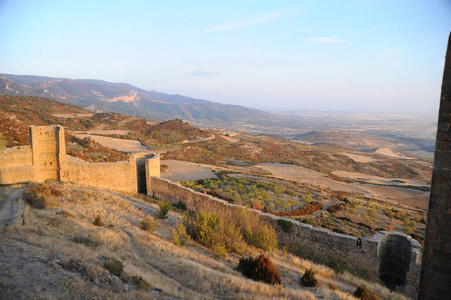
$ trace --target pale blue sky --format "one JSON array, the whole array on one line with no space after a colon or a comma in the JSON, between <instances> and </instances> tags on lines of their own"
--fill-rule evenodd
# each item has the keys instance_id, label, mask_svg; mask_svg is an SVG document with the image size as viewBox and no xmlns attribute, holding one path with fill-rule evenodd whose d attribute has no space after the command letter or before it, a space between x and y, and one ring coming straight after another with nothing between
<instances>
[{"instance_id":1,"label":"pale blue sky","mask_svg":"<svg viewBox=\"0 0 451 300\"><path fill-rule=\"evenodd\" d=\"M402 111L416 112L437 110L438 106L446 45L451 26L451 0L427 0L257 1L168 1L122 0L98 1L0 0L0 73L39 75L59 77L101 79L114 82L126 82L141 88L179 94L224 103L230 103L265 109L343 111Z\"/></svg>"}]
</instances>

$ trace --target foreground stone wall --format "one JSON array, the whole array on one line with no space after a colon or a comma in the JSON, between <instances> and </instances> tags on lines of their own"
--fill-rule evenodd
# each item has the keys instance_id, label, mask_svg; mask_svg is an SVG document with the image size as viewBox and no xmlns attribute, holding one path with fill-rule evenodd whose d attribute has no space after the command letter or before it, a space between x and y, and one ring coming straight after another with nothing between
<instances>
[{"instance_id":1,"label":"foreground stone wall","mask_svg":"<svg viewBox=\"0 0 451 300\"><path fill-rule=\"evenodd\" d=\"M34 171L33 166L32 151L31 147L22 147L20 148L7 148L0 151L0 183L9 184L19 182L34 181Z\"/></svg>"},{"instance_id":2,"label":"foreground stone wall","mask_svg":"<svg viewBox=\"0 0 451 300\"><path fill-rule=\"evenodd\" d=\"M451 35L450 33L446 56L441 95L437 134L435 155L427 222L420 284L419 299L449 299L451 294Z\"/></svg>"},{"instance_id":3,"label":"foreground stone wall","mask_svg":"<svg viewBox=\"0 0 451 300\"><path fill-rule=\"evenodd\" d=\"M133 163L129 161L123 161L112 163L93 163L81 161L77 161L69 159L66 167L63 171L62 181L91 186L125 192L136 192L137 189L135 168L132 165Z\"/></svg>"},{"instance_id":4,"label":"foreground stone wall","mask_svg":"<svg viewBox=\"0 0 451 300\"><path fill-rule=\"evenodd\" d=\"M377 234L371 238L360 240L356 237L333 232L327 229L319 228L290 219L286 219L294 224L292 232L287 233L278 225L277 220L283 218L261 212L257 210L250 209L251 213L258 215L261 220L274 227L278 234L279 243L307 250L324 259L340 259L346 262L349 266L370 272L379 275L379 269L381 262L381 258L384 254L382 250L387 248L387 244L391 239L386 238L395 235L409 244L410 258L405 276L406 280L406 287L398 290L411 297L415 297L417 291L420 265L420 244L409 236L399 233L385 231ZM181 201L185 202L188 208L195 211L207 211L225 215L233 214L237 209L243 209L243 206L231 204L226 201L193 190L163 178L151 177L151 184L148 189L148 194L173 203ZM400 260L404 252L400 251Z\"/></svg>"}]
</instances>

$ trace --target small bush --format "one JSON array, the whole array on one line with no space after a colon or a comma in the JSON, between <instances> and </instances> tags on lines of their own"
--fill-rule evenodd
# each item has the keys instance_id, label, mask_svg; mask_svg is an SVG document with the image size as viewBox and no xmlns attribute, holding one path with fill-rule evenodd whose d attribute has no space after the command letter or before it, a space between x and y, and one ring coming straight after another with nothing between
<instances>
[{"instance_id":1,"label":"small bush","mask_svg":"<svg viewBox=\"0 0 451 300\"><path fill-rule=\"evenodd\" d=\"M136 276L132 278L133 285L134 284L138 289L143 290L149 290L150 286L141 276Z\"/></svg>"},{"instance_id":2,"label":"small bush","mask_svg":"<svg viewBox=\"0 0 451 300\"><path fill-rule=\"evenodd\" d=\"M41 183L27 188L24 192L23 196L25 201L31 206L35 208L42 209L46 209L49 205L49 197L60 197L65 194L55 186L49 184L45 184Z\"/></svg>"},{"instance_id":3,"label":"small bush","mask_svg":"<svg viewBox=\"0 0 451 300\"><path fill-rule=\"evenodd\" d=\"M161 201L158 203L159 209L157 213L157 217L160 219L164 219L168 217L168 213L170 209L170 205L169 202L165 201Z\"/></svg>"},{"instance_id":4,"label":"small bush","mask_svg":"<svg viewBox=\"0 0 451 300\"><path fill-rule=\"evenodd\" d=\"M95 217L95 219L93 223L93 225L101 227L105 226L104 225L104 224L100 215L97 215L97 217Z\"/></svg>"},{"instance_id":5,"label":"small bush","mask_svg":"<svg viewBox=\"0 0 451 300\"><path fill-rule=\"evenodd\" d=\"M363 287L359 286L354 293L354 297L355 296L360 299L365 300L380 300L380 298L376 295L368 291L369 290L365 287Z\"/></svg>"},{"instance_id":6,"label":"small bush","mask_svg":"<svg viewBox=\"0 0 451 300\"><path fill-rule=\"evenodd\" d=\"M107 258L104 262L103 264L104 268L110 272L112 274L118 276L122 275L124 267L122 263L123 262L121 262L114 258Z\"/></svg>"},{"instance_id":7,"label":"small bush","mask_svg":"<svg viewBox=\"0 0 451 300\"><path fill-rule=\"evenodd\" d=\"M327 209L328 212L333 213L340 211L344 209L344 205L342 204L336 204L329 206Z\"/></svg>"},{"instance_id":8,"label":"small bush","mask_svg":"<svg viewBox=\"0 0 451 300\"><path fill-rule=\"evenodd\" d=\"M174 244L178 246L182 246L186 244L186 243L190 238L188 234L185 226L181 223L179 223L173 231L173 238Z\"/></svg>"},{"instance_id":9,"label":"small bush","mask_svg":"<svg viewBox=\"0 0 451 300\"><path fill-rule=\"evenodd\" d=\"M262 254L256 258L248 257L250 258L241 258L238 265L237 269L245 276L253 280L257 281L261 281L270 284L280 284L280 274L269 258Z\"/></svg>"},{"instance_id":10,"label":"small bush","mask_svg":"<svg viewBox=\"0 0 451 300\"><path fill-rule=\"evenodd\" d=\"M71 239L71 240L76 243L83 244L86 246L91 247L96 247L100 244L90 238L86 236L78 236Z\"/></svg>"},{"instance_id":11,"label":"small bush","mask_svg":"<svg viewBox=\"0 0 451 300\"><path fill-rule=\"evenodd\" d=\"M311 194L308 194L304 196L304 200L306 203L310 203L313 202L313 198L312 198Z\"/></svg>"},{"instance_id":12,"label":"small bush","mask_svg":"<svg viewBox=\"0 0 451 300\"><path fill-rule=\"evenodd\" d=\"M46 196L41 194L40 191L39 192L37 188L39 186L35 186L30 188L29 188L24 191L23 196L24 200L31 206L38 209L46 209L48 206L48 201Z\"/></svg>"},{"instance_id":13,"label":"small bush","mask_svg":"<svg viewBox=\"0 0 451 300\"><path fill-rule=\"evenodd\" d=\"M376 215L376 210L373 208L369 209L367 212L368 216L375 217Z\"/></svg>"},{"instance_id":14,"label":"small bush","mask_svg":"<svg viewBox=\"0 0 451 300\"><path fill-rule=\"evenodd\" d=\"M342 273L348 268L347 264L344 259L338 256L332 255L330 255L325 263L328 267L332 268L336 273Z\"/></svg>"},{"instance_id":15,"label":"small bush","mask_svg":"<svg viewBox=\"0 0 451 300\"><path fill-rule=\"evenodd\" d=\"M219 218L216 214L212 213L205 212L201 212L197 214L190 220L187 223L188 230L190 234L195 240L203 245L208 246L212 246L212 234L216 227L219 222Z\"/></svg>"},{"instance_id":16,"label":"small bush","mask_svg":"<svg viewBox=\"0 0 451 300\"><path fill-rule=\"evenodd\" d=\"M148 216L144 218L140 221L140 228L146 231L152 232L154 231L157 224L153 219L152 217Z\"/></svg>"},{"instance_id":17,"label":"small bush","mask_svg":"<svg viewBox=\"0 0 451 300\"><path fill-rule=\"evenodd\" d=\"M185 211L187 210L187 206L185 202L181 201L177 202L175 205L174 203L174 207L176 207L178 209Z\"/></svg>"},{"instance_id":18,"label":"small bush","mask_svg":"<svg viewBox=\"0 0 451 300\"><path fill-rule=\"evenodd\" d=\"M316 287L317 285L317 281L315 277L315 275L312 269L307 269L304 274L301 278L301 282L303 286L310 287Z\"/></svg>"},{"instance_id":19,"label":"small bush","mask_svg":"<svg viewBox=\"0 0 451 300\"><path fill-rule=\"evenodd\" d=\"M281 227L284 232L288 233L292 232L293 227L293 223L291 221L283 219L278 219L277 221L279 226Z\"/></svg>"},{"instance_id":20,"label":"small bush","mask_svg":"<svg viewBox=\"0 0 451 300\"><path fill-rule=\"evenodd\" d=\"M277 240L277 234L274 228L266 225L261 224L260 228L256 228L252 231L247 231L246 236L249 243L265 251L268 251L277 248L278 241Z\"/></svg>"}]
</instances>

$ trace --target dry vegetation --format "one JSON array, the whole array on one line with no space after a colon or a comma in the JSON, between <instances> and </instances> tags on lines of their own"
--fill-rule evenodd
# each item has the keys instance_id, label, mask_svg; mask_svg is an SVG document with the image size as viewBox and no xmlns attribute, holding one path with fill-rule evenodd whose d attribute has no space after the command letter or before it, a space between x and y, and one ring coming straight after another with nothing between
<instances>
[{"instance_id":1,"label":"dry vegetation","mask_svg":"<svg viewBox=\"0 0 451 300\"><path fill-rule=\"evenodd\" d=\"M369 175L391 178L392 177L416 180L420 182L429 182L431 174L431 166L426 166L417 160L395 160L388 158L372 156L376 159L370 163L356 161L343 154L351 151L329 146L313 146L301 145L280 137L264 135L252 136L245 134L238 134L239 142L231 143L219 135L213 140L193 145L187 145L164 154L163 159L171 159L218 165L229 164L233 161L245 162L249 164L264 163L281 163L298 165L333 176L332 171L342 171L357 172Z\"/></svg>"},{"instance_id":2,"label":"dry vegetation","mask_svg":"<svg viewBox=\"0 0 451 300\"><path fill-rule=\"evenodd\" d=\"M27 206L24 213L24 225L3 229L0 238L0 294L7 298L44 298L103 299L107 298L128 299L144 298L161 299L299 299L329 298L334 299L355 299L351 296L359 285L365 285L370 291L382 294L385 299L404 299L400 295L392 293L378 284L365 282L348 274L336 274L330 268L312 263L279 250L274 250L266 253L280 274L281 284L270 285L245 278L235 269L242 254L231 252L224 256L219 256L209 249L188 238L182 247L173 242L173 231L182 220L183 205L171 208L168 219L156 219L159 207L152 203L152 199L143 196L139 199L110 192L84 189L65 184L53 183L34 186L27 193L34 197L45 197L46 209L38 209ZM303 288L299 282L306 269L311 269L315 272L319 288ZM257 257L262 251L250 245L242 255ZM93 222L100 215L104 226L94 226Z\"/></svg>"},{"instance_id":3,"label":"dry vegetation","mask_svg":"<svg viewBox=\"0 0 451 300\"><path fill-rule=\"evenodd\" d=\"M424 236L426 215L424 211L400 207L387 202L378 202L359 193L336 192L306 185L269 178L222 172L217 172L216 178L194 181L184 181L180 183L197 191L206 193L233 203L240 204L279 216L290 217L296 220L316 226L329 229L335 232L362 237L370 237L379 231L392 230L403 232L410 235L421 243Z\"/></svg>"}]
</instances>

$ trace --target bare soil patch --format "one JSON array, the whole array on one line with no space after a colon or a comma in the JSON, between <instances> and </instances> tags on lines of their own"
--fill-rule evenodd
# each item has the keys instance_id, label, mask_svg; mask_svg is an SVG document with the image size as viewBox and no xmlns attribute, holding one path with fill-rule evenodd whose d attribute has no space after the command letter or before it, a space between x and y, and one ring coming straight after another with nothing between
<instances>
[{"instance_id":1,"label":"bare soil patch","mask_svg":"<svg viewBox=\"0 0 451 300\"><path fill-rule=\"evenodd\" d=\"M376 176L364 174L356 172L340 171L333 171L332 174L342 177L363 181L370 183L379 184L389 185L410 186L408 185L415 186L425 186L422 183L415 181L405 179L393 178L387 178Z\"/></svg>"},{"instance_id":2,"label":"bare soil patch","mask_svg":"<svg viewBox=\"0 0 451 300\"><path fill-rule=\"evenodd\" d=\"M95 114L91 113L67 113L65 114L53 114L54 117L61 118L71 118L75 117L80 118L86 118L91 117Z\"/></svg>"},{"instance_id":3,"label":"bare soil patch","mask_svg":"<svg viewBox=\"0 0 451 300\"><path fill-rule=\"evenodd\" d=\"M397 202L401 204L416 208L427 209L429 200L429 192L403 188L389 187L373 185L366 185L365 183L364 187L368 192L381 198L385 198L389 200Z\"/></svg>"},{"instance_id":4,"label":"bare soil patch","mask_svg":"<svg viewBox=\"0 0 451 300\"><path fill-rule=\"evenodd\" d=\"M74 132L74 134L81 134L98 135L111 135L115 134L120 135L126 135L131 131L127 130L90 130L86 131Z\"/></svg>"},{"instance_id":5,"label":"bare soil patch","mask_svg":"<svg viewBox=\"0 0 451 300\"><path fill-rule=\"evenodd\" d=\"M294 165L283 164L277 163L266 163L255 165L265 171L269 172L275 177L286 180L318 186L322 188L329 188L332 190L350 192L354 192L365 193L365 190L362 188L348 184L335 181L327 178L326 175L320 172L306 168Z\"/></svg>"},{"instance_id":6,"label":"bare soil patch","mask_svg":"<svg viewBox=\"0 0 451 300\"><path fill-rule=\"evenodd\" d=\"M410 160L415 158L408 157L402 154L395 150L388 148L379 148L373 153L377 154L387 156L394 158L404 159L408 159Z\"/></svg>"},{"instance_id":7,"label":"bare soil patch","mask_svg":"<svg viewBox=\"0 0 451 300\"><path fill-rule=\"evenodd\" d=\"M162 173L162 177L166 179L184 181L182 180L194 181L200 179L214 178L218 177L214 174L209 166L195 163L181 161L171 160L162 160L161 163L166 165L170 168L166 172Z\"/></svg>"},{"instance_id":8,"label":"bare soil patch","mask_svg":"<svg viewBox=\"0 0 451 300\"><path fill-rule=\"evenodd\" d=\"M372 162L377 161L377 159L372 157L370 157L363 155L357 154L345 153L341 153L344 155L348 157L357 162L364 163L368 163Z\"/></svg>"},{"instance_id":9,"label":"bare soil patch","mask_svg":"<svg viewBox=\"0 0 451 300\"><path fill-rule=\"evenodd\" d=\"M94 135L82 134L77 134L76 136L80 138L90 137L103 146L123 152L138 152L147 151L148 149L143 146L142 145L139 141L133 140L127 140L107 137Z\"/></svg>"}]
</instances>

